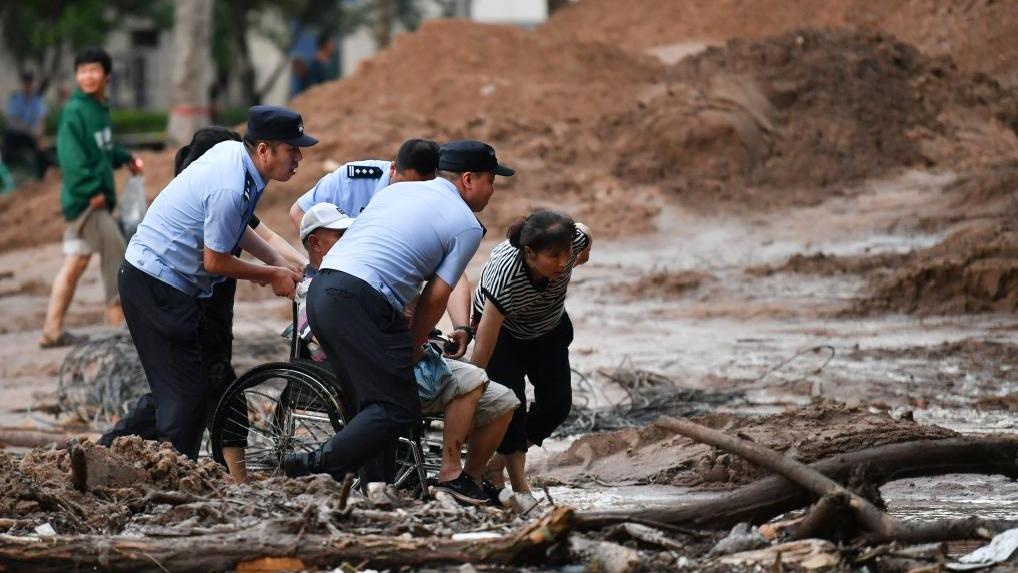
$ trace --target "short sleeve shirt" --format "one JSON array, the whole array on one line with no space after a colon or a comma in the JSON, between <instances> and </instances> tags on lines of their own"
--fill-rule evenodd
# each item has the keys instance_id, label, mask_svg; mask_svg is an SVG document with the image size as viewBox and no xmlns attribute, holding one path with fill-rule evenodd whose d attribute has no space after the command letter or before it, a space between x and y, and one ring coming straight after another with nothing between
<instances>
[{"instance_id":1,"label":"short sleeve shirt","mask_svg":"<svg viewBox=\"0 0 1018 573\"><path fill-rule=\"evenodd\" d=\"M441 177L430 181L395 183L378 192L369 205L324 258L320 268L343 271L367 282L382 294L396 310L402 311L417 294L423 283L436 276L453 287L479 246L482 235L482 227L453 184Z\"/></svg>"},{"instance_id":2,"label":"short sleeve shirt","mask_svg":"<svg viewBox=\"0 0 1018 573\"><path fill-rule=\"evenodd\" d=\"M577 226L572 243L572 255L567 264L565 272L542 288L534 284L527 273L520 249L513 247L508 240L497 245L483 268L472 302L475 320L479 320L488 299L504 316L503 326L518 339L532 339L540 337L554 329L563 315L567 288L579 255L590 243L590 238Z\"/></svg>"},{"instance_id":3,"label":"short sleeve shirt","mask_svg":"<svg viewBox=\"0 0 1018 573\"><path fill-rule=\"evenodd\" d=\"M320 203L330 203L336 205L345 213L356 218L369 203L376 193L390 184L390 173L391 161L366 160L348 163L321 178L314 186L297 200L297 204L305 213L314 205Z\"/></svg>"},{"instance_id":4,"label":"short sleeve shirt","mask_svg":"<svg viewBox=\"0 0 1018 573\"><path fill-rule=\"evenodd\" d=\"M255 207L264 189L265 184L241 142L227 141L218 144L192 163L163 189L153 202L127 247L125 258L133 266L189 295L203 297L211 296L213 285L223 280L220 276L210 275L203 266L204 248L229 255L236 249L253 216Z\"/></svg>"},{"instance_id":5,"label":"short sleeve shirt","mask_svg":"<svg viewBox=\"0 0 1018 573\"><path fill-rule=\"evenodd\" d=\"M26 96L23 91L17 89L11 96L8 102L7 111L8 117L16 118L28 126L34 126L43 119L45 118L47 112L45 104L41 96L34 94Z\"/></svg>"}]
</instances>

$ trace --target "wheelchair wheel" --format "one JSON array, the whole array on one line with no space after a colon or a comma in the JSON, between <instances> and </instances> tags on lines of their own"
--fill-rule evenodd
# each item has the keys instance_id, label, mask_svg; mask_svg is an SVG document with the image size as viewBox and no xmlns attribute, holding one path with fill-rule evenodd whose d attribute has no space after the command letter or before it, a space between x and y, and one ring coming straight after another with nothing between
<instances>
[{"instance_id":1,"label":"wheelchair wheel","mask_svg":"<svg viewBox=\"0 0 1018 573\"><path fill-rule=\"evenodd\" d=\"M216 461L224 464L223 447L243 447L245 463L248 473L279 475L282 457L288 453L315 450L341 428L347 418L341 394L327 371L314 365L292 362L266 364L253 369L236 380L222 396L214 414L210 435L211 453Z\"/></svg>"}]
</instances>

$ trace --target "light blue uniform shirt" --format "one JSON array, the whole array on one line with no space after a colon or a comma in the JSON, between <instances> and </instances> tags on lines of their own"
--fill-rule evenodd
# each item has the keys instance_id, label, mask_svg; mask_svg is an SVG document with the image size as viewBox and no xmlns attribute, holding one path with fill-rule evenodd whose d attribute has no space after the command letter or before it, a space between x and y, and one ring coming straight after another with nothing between
<instances>
[{"instance_id":1,"label":"light blue uniform shirt","mask_svg":"<svg viewBox=\"0 0 1018 573\"><path fill-rule=\"evenodd\" d=\"M265 185L242 142L229 141L218 144L192 163L166 186L153 202L127 247L125 259L135 267L191 296L206 297L211 295L213 285L222 281L224 277L208 274L203 265L204 246L219 253L230 254L238 245L264 189Z\"/></svg>"},{"instance_id":2,"label":"light blue uniform shirt","mask_svg":"<svg viewBox=\"0 0 1018 573\"><path fill-rule=\"evenodd\" d=\"M320 203L330 203L336 205L345 213L356 218L368 204L377 192L389 185L391 161L365 160L348 163L321 178L314 186L297 200L297 205L306 213L314 205Z\"/></svg>"},{"instance_id":3,"label":"light blue uniform shirt","mask_svg":"<svg viewBox=\"0 0 1018 573\"><path fill-rule=\"evenodd\" d=\"M402 182L391 185L376 194L369 205L324 258L320 268L339 270L358 277L373 286L400 312L417 294L423 283L436 275L453 287L479 246L482 236L481 225L452 183L442 178L421 182Z\"/></svg>"},{"instance_id":4,"label":"light blue uniform shirt","mask_svg":"<svg viewBox=\"0 0 1018 573\"><path fill-rule=\"evenodd\" d=\"M38 123L42 121L45 117L47 112L45 104L42 97L38 94L34 94L26 96L22 90L18 90L12 93L8 102L7 113L8 118L13 118L20 121L30 128L34 129ZM9 121L7 129L13 128Z\"/></svg>"}]
</instances>

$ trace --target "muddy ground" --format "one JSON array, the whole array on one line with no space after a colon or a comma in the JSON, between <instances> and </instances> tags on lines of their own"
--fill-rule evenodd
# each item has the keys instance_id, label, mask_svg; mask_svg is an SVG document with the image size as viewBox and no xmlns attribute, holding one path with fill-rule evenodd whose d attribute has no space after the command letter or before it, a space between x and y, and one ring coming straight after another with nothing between
<instances>
[{"instance_id":1,"label":"muddy ground","mask_svg":"<svg viewBox=\"0 0 1018 573\"><path fill-rule=\"evenodd\" d=\"M943 235L923 232L914 224L916 213L935 209L955 174L912 170L884 180L866 182L848 197L835 197L812 207L762 213L749 217L710 217L685 211L678 203L661 201L655 232L619 239L597 239L590 264L576 271L568 308L577 330L571 360L587 382L577 386L577 403L594 409L627 402L626 390L616 382L620 372L651 371L656 384L674 384L677 392L693 392L684 412L706 414L709 426L737 430L808 462L831 453L897 441L973 433L1016 433L1018 320L1005 313L926 316L860 313L853 309L874 288L865 268L830 272L806 262L832 257L892 258L936 244ZM546 487L555 501L586 509L644 506L696 499L759 477L759 470L651 426L556 438L531 456L532 478ZM0 408L0 426L81 431L81 426L67 415L54 416L56 374L67 349L40 350L34 345L45 306L47 277L56 270L56 244L0 255L0 270L14 273L1 283L5 313L1 362L4 401ZM1008 517L1018 513L1018 486L1002 478L971 476L891 482L883 492L892 514L913 518L972 515ZM286 340L272 338L286 324L287 304L247 288L237 311L238 370L286 355ZM101 291L96 267L88 269L70 315L70 325L79 331L100 335ZM105 512L122 527L134 522L158 526L125 513ZM480 260L469 271L476 277Z\"/></svg>"},{"instance_id":2,"label":"muddy ground","mask_svg":"<svg viewBox=\"0 0 1018 573\"><path fill-rule=\"evenodd\" d=\"M574 273L567 307L577 332L572 351L575 414L557 435L529 457L531 476L556 502L590 510L661 505L715 496L763 475L745 462L677 436L652 422L658 414L692 416L810 462L841 451L915 439L994 433L1018 436L1018 201L1018 97L1012 2L873 2L811 3L684 2L640 0L639 9L606 0L583 0L535 31L451 21L431 22L365 64L351 78L315 88L293 102L322 144L310 150L293 182L272 187L259 207L260 217L293 239L284 210L334 162L389 156L404 137L489 139L519 175L503 183L482 219L491 232L467 271L474 278L510 220L536 206L555 206L591 225L595 238L590 262ZM49 522L59 533L120 532L158 534L169 524L186 523L194 533L226 533L231 519L295 518L301 535L328 532L333 508L312 519L305 507L335 494L336 484L272 480L236 489L206 460L196 468L151 445L131 444L116 454L130 465L99 496L68 492L64 506L32 489L40 483L66 489L68 454L13 446L0 453L9 496L0 517L17 514L12 532ZM60 264L60 221L55 216L59 174L0 203L0 438L26 430L94 439L98 430L59 410L56 379L68 349L39 350L36 345L51 278ZM945 476L891 482L881 490L890 514L909 519L977 515L1007 519L1018 515L1018 485L1001 477ZM289 320L290 304L246 283L237 290L235 368L240 371L287 355L287 342L277 335ZM67 326L90 335L105 336L97 261L80 284ZM523 522L514 516L490 512L436 526L426 516L398 532L447 536L483 527L503 533ZM146 155L151 196L169 179L171 152ZM147 498L152 488L171 487L202 498L177 508ZM465 44L483 65L458 70L443 53ZM210 497L227 507L258 499L244 518L208 505ZM352 524L374 533L385 529L369 520ZM436 507L414 506L414 520Z\"/></svg>"}]
</instances>

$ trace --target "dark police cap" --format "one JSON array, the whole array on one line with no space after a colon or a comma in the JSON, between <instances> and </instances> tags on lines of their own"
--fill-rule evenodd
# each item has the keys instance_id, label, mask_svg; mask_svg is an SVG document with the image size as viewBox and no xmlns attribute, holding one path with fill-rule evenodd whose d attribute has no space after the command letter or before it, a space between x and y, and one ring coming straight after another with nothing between
<instances>
[{"instance_id":1,"label":"dark police cap","mask_svg":"<svg viewBox=\"0 0 1018 573\"><path fill-rule=\"evenodd\" d=\"M309 147L318 143L317 139L304 134L303 124L301 115L286 108L275 106L260 106L251 107L248 113L247 134L249 138L258 140L281 141L299 147Z\"/></svg>"},{"instance_id":2,"label":"dark police cap","mask_svg":"<svg viewBox=\"0 0 1018 573\"><path fill-rule=\"evenodd\" d=\"M460 140L447 143L440 148L438 169L460 173L467 172L492 172L497 175L506 176L513 176L515 171L508 167L498 164L494 148L487 144L476 140Z\"/></svg>"}]
</instances>

